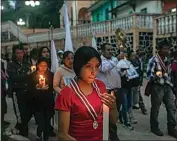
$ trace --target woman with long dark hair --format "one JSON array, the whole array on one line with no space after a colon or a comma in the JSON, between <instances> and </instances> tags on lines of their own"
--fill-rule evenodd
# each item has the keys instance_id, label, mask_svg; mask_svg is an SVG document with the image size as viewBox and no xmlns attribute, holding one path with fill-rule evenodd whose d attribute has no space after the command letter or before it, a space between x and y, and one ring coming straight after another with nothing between
<instances>
[{"instance_id":1,"label":"woman with long dark hair","mask_svg":"<svg viewBox=\"0 0 177 141\"><path fill-rule=\"evenodd\" d=\"M51 61L50 50L48 47L44 46L45 47L41 47L38 52L38 58L41 58L42 57L47 59L49 64L48 68L49 67L50 69L51 65Z\"/></svg>"}]
</instances>

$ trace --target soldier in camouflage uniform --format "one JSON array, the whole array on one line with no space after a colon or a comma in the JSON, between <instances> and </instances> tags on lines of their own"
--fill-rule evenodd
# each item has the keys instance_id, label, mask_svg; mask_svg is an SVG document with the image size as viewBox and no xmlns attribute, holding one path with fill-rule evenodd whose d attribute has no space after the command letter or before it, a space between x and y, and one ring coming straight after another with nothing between
<instances>
[{"instance_id":1,"label":"soldier in camouflage uniform","mask_svg":"<svg viewBox=\"0 0 177 141\"><path fill-rule=\"evenodd\" d=\"M27 82L28 74L30 74L30 66L28 60L25 60L24 57L24 50L22 44L21 45L17 45L13 47L12 61L8 63L7 71L9 76L10 84L12 88L12 98L13 102L14 110L17 120L16 129L20 131L20 134L24 136L28 136L28 123L31 117L31 111L32 111L30 103L31 103L30 100L30 95L27 94Z\"/></svg>"}]
</instances>

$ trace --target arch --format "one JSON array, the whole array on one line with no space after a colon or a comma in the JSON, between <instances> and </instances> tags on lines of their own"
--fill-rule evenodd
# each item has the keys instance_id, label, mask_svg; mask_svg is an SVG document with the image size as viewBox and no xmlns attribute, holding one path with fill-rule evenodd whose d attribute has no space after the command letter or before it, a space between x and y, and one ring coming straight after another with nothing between
<instances>
[{"instance_id":1,"label":"arch","mask_svg":"<svg viewBox=\"0 0 177 141\"><path fill-rule=\"evenodd\" d=\"M78 23L80 24L89 23L90 21L90 17L88 13L88 9L85 7L84 7L80 9L78 13Z\"/></svg>"}]
</instances>

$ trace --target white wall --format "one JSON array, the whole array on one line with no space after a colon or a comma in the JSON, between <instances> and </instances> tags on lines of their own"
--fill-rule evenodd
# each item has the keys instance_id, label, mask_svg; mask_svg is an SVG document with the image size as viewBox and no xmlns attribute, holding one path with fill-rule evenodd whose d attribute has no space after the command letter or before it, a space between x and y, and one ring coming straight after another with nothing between
<instances>
[{"instance_id":1,"label":"white wall","mask_svg":"<svg viewBox=\"0 0 177 141\"><path fill-rule=\"evenodd\" d=\"M142 10L140 9L147 8L147 13L162 13L162 10L161 1L145 1L142 3L137 4L136 12L140 12Z\"/></svg>"},{"instance_id":2,"label":"white wall","mask_svg":"<svg viewBox=\"0 0 177 141\"><path fill-rule=\"evenodd\" d=\"M141 12L142 9L147 8L147 13L162 13L162 10L161 1L145 1L137 3L136 10L135 12L137 13ZM119 9L117 12L117 17L119 17L129 14L129 11L133 11L133 9L129 6L124 6L120 8Z\"/></svg>"}]
</instances>

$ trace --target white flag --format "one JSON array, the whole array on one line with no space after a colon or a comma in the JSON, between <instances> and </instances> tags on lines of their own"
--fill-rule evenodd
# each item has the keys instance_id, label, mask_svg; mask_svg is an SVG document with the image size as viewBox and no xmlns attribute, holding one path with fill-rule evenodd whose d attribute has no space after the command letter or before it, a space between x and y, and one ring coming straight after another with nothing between
<instances>
[{"instance_id":1,"label":"white flag","mask_svg":"<svg viewBox=\"0 0 177 141\"><path fill-rule=\"evenodd\" d=\"M52 39L51 42L51 72L55 73L57 68L58 68L58 61L57 54L54 41Z\"/></svg>"},{"instance_id":2,"label":"white flag","mask_svg":"<svg viewBox=\"0 0 177 141\"><path fill-rule=\"evenodd\" d=\"M94 36L92 38L92 47L96 49L98 52L96 40Z\"/></svg>"},{"instance_id":3,"label":"white flag","mask_svg":"<svg viewBox=\"0 0 177 141\"><path fill-rule=\"evenodd\" d=\"M63 14L64 12L64 17L65 31L65 50L63 51L69 51L74 52L72 43L70 29L70 25L68 15L67 5L65 4L63 4L64 11Z\"/></svg>"}]
</instances>

